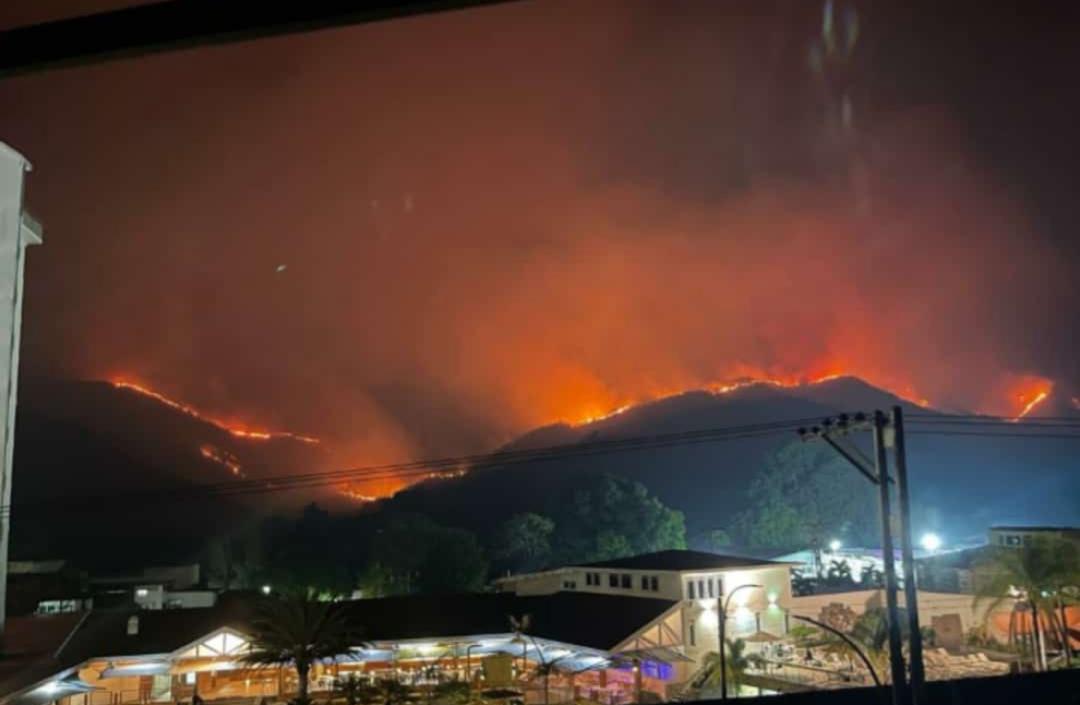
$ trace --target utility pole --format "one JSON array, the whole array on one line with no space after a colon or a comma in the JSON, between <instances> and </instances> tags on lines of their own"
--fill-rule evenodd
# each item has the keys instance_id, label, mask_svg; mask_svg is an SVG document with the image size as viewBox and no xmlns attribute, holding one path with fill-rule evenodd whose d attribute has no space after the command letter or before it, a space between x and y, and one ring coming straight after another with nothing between
<instances>
[{"instance_id":1,"label":"utility pole","mask_svg":"<svg viewBox=\"0 0 1080 705\"><path fill-rule=\"evenodd\" d=\"M889 480L884 432L887 420L881 411L876 410L873 416L873 425L875 460L875 465L878 483L882 531L882 544L886 600L888 615L888 633L893 700L894 705L901 705L905 702L904 693L906 682L905 669L902 656L902 647L898 608L894 550L892 541Z\"/></svg>"},{"instance_id":2,"label":"utility pole","mask_svg":"<svg viewBox=\"0 0 1080 705\"><path fill-rule=\"evenodd\" d=\"M916 697L923 704L922 689L923 677L921 639L919 633L913 559L910 555L911 549L910 517L902 416L894 408L892 420L878 409L870 415L860 412L853 415L843 414L836 418L825 418L820 426L797 429L802 440L823 440L873 484L877 486L880 511L889 646L892 705L904 705ZM899 493L905 571L910 569L911 575L905 582L909 621L914 636L911 643L913 689L908 690L903 654L898 603L898 590L892 529L890 486L893 481L888 472L887 449L890 445L897 449L897 478L895 484L903 489ZM874 442L874 458L867 457L846 435L855 430L872 430ZM894 423L894 419L899 419L899 434Z\"/></svg>"},{"instance_id":3,"label":"utility pole","mask_svg":"<svg viewBox=\"0 0 1080 705\"><path fill-rule=\"evenodd\" d=\"M890 428L894 459L901 529L901 547L904 576L905 600L909 631L910 684L912 705L920 705L926 702L924 683L925 679L921 631L918 614L916 572L913 553L908 482L906 460L906 450L902 407L898 405L892 408Z\"/></svg>"}]
</instances>

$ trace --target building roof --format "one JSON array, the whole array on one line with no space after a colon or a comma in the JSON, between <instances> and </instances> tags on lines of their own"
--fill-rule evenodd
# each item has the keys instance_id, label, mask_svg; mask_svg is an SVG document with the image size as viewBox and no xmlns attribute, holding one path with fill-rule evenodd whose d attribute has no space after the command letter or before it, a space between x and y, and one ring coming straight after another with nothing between
<instances>
[{"instance_id":1,"label":"building roof","mask_svg":"<svg viewBox=\"0 0 1080 705\"><path fill-rule=\"evenodd\" d=\"M782 566L787 564L781 562L749 557L718 554L708 552L688 550L666 550L657 552L598 562L579 564L575 567L686 572L693 571L720 570L754 567Z\"/></svg>"},{"instance_id":2,"label":"building roof","mask_svg":"<svg viewBox=\"0 0 1080 705\"><path fill-rule=\"evenodd\" d=\"M1027 526L1005 525L995 525L991 527L991 531L1005 531L1028 532L1080 532L1080 527L1058 526Z\"/></svg>"},{"instance_id":3,"label":"building roof","mask_svg":"<svg viewBox=\"0 0 1080 705\"><path fill-rule=\"evenodd\" d=\"M572 592L561 592L547 595L525 596L503 593L404 596L341 602L364 642L433 639L510 633L510 616L531 615L530 634L539 638L607 651L677 604L671 600ZM60 654L65 662L80 662L92 658L170 653L226 626L241 633L249 632L255 598L225 595L215 607L171 610L101 612L90 615ZM133 613L139 616L139 634L127 635L127 620Z\"/></svg>"},{"instance_id":4,"label":"building roof","mask_svg":"<svg viewBox=\"0 0 1080 705\"><path fill-rule=\"evenodd\" d=\"M0 696L18 689L28 684L57 672L62 668L54 656L74 629L78 626L83 615L75 613L52 615L17 616L6 619L3 637L3 653L0 657Z\"/></svg>"},{"instance_id":5,"label":"building roof","mask_svg":"<svg viewBox=\"0 0 1080 705\"><path fill-rule=\"evenodd\" d=\"M510 618L530 615L529 635L542 639L607 652L676 605L676 601L628 596L570 592L561 592L547 595L519 596L509 593L495 593L405 596L340 602L363 642L397 641L460 638L512 633ZM223 595L214 607L170 610L101 610L50 620L58 627L45 645L35 645L34 654L13 666L7 674L0 668L0 699L92 659L163 655L178 651L223 628L250 634L257 595L237 593ZM139 618L137 634L127 634L128 619L136 614ZM32 632L41 638L40 624Z\"/></svg>"}]
</instances>

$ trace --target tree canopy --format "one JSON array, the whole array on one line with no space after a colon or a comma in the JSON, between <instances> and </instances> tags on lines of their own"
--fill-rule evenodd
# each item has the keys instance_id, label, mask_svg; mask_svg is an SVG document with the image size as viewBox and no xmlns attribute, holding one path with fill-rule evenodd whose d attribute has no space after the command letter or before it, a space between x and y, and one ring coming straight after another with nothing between
<instances>
[{"instance_id":1,"label":"tree canopy","mask_svg":"<svg viewBox=\"0 0 1080 705\"><path fill-rule=\"evenodd\" d=\"M527 512L512 516L501 527L494 541L493 556L501 568L515 572L528 572L537 570L545 566L550 560L552 552L551 540L555 529L555 523L549 518L535 513Z\"/></svg>"},{"instance_id":2,"label":"tree canopy","mask_svg":"<svg viewBox=\"0 0 1080 705\"><path fill-rule=\"evenodd\" d=\"M554 532L553 551L555 562L570 563L611 559L641 553L686 547L685 521L682 513L666 506L640 483L621 476L604 474L588 476L553 508Z\"/></svg>"},{"instance_id":3,"label":"tree canopy","mask_svg":"<svg viewBox=\"0 0 1080 705\"><path fill-rule=\"evenodd\" d=\"M375 594L398 594L424 592L447 592L480 590L486 581L488 567L483 550L475 536L466 530L442 526L421 515L401 515L393 518L373 535L369 554L368 579L377 574L378 584L371 592Z\"/></svg>"},{"instance_id":4,"label":"tree canopy","mask_svg":"<svg viewBox=\"0 0 1080 705\"><path fill-rule=\"evenodd\" d=\"M784 446L773 454L749 486L746 493L748 508L735 518L736 528L747 545L763 547L822 547L834 538L856 545L874 545L877 534L877 506L873 486L831 449L824 445L796 442Z\"/></svg>"}]
</instances>

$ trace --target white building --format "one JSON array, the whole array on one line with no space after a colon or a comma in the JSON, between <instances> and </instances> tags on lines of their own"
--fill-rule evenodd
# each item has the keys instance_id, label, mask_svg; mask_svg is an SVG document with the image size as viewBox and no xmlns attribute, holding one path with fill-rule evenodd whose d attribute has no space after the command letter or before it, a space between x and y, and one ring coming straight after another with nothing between
<instances>
[{"instance_id":1,"label":"white building","mask_svg":"<svg viewBox=\"0 0 1080 705\"><path fill-rule=\"evenodd\" d=\"M11 503L12 468L23 289L24 257L26 246L41 243L41 226L23 212L23 177L30 168L28 160L7 145L0 143L0 506L3 510L0 514L0 630L3 626L10 528L10 513L7 509Z\"/></svg>"},{"instance_id":2,"label":"white building","mask_svg":"<svg viewBox=\"0 0 1080 705\"><path fill-rule=\"evenodd\" d=\"M761 631L778 637L787 634L788 626L786 612L791 600L789 563L685 550L670 550L618 559L505 577L495 582L498 589L520 595L539 595L567 591L671 600L678 603L677 615L662 624L650 624L636 636L640 651L661 647L676 649L694 662L687 669L696 670L706 653L718 651L718 616L722 602L728 606L726 634L729 639L749 636Z\"/></svg>"}]
</instances>

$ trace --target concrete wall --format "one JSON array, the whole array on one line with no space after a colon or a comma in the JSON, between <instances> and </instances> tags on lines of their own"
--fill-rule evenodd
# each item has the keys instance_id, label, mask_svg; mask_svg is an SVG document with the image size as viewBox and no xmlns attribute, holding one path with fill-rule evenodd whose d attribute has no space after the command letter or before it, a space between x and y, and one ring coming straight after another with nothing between
<instances>
[{"instance_id":1,"label":"concrete wall","mask_svg":"<svg viewBox=\"0 0 1080 705\"><path fill-rule=\"evenodd\" d=\"M25 247L40 241L35 233L24 224L22 207L24 174L30 167L24 156L0 142L0 506L6 509L11 502L12 468L19 354ZM4 511L0 517L0 628L4 620L10 525L10 512Z\"/></svg>"},{"instance_id":2,"label":"concrete wall","mask_svg":"<svg viewBox=\"0 0 1080 705\"><path fill-rule=\"evenodd\" d=\"M980 601L977 605L974 596L969 594L928 592L919 590L918 596L920 625L931 626L933 618L953 614L959 617L964 632L986 624L989 601ZM843 604L859 615L872 608L885 607L884 590L862 590L842 593L811 595L790 598L790 610L792 614L818 619L823 607L835 603ZM999 605L995 611L1009 612L1012 608L1012 604ZM898 596L900 607L906 605L902 590Z\"/></svg>"}]
</instances>

